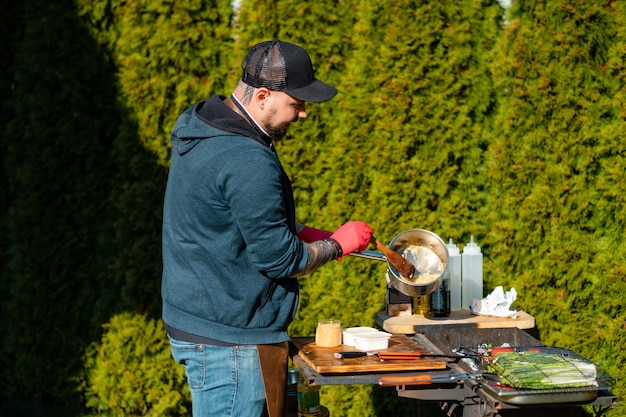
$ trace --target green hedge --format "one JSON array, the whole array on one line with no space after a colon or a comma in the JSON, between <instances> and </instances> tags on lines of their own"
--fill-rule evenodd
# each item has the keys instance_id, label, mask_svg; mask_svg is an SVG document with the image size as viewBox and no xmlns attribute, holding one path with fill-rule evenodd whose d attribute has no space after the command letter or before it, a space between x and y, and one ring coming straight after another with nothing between
<instances>
[{"instance_id":1,"label":"green hedge","mask_svg":"<svg viewBox=\"0 0 626 417\"><path fill-rule=\"evenodd\" d=\"M3 404L13 402L66 407L76 413L125 407L138 415L161 405L147 389L125 405L121 393L108 388L102 360L142 341L132 337L143 332L158 340L161 205L169 158L168 135L178 114L187 106L214 93L228 94L238 77L240 60L251 43L276 37L303 45L311 53L319 78L336 85L341 93L331 102L307 105L309 115L276 147L294 184L299 221L332 230L351 219L369 222L380 239L387 242L399 231L420 226L463 245L473 234L485 254L485 291L501 285L518 289L517 307L534 315L542 342L569 348L602 364L612 375L623 376L625 315L621 300L626 287L625 121L626 6L621 2L562 0L515 2L505 15L496 0L468 0L447 4L406 0L345 2L243 1L237 14L228 1L26 1L11 6L3 16L1 85L3 168L0 229L3 233L1 263L0 384ZM295 336L312 334L317 318L331 315L350 325L373 325L375 313L385 308L385 264L347 256L302 279L302 303L290 331ZM323 387L322 396L333 416L376 416L411 408L393 392L365 386ZM175 364L162 354L135 361L135 367L164 362L164 372L175 376ZM177 387L165 404L181 406L186 400ZM614 392L623 397L626 387L618 378ZM114 367L108 376L126 383ZM610 415L626 415L622 405ZM346 398L361 406L345 408Z\"/></svg>"},{"instance_id":2,"label":"green hedge","mask_svg":"<svg viewBox=\"0 0 626 417\"><path fill-rule=\"evenodd\" d=\"M124 417L133 416L171 416L190 415L190 403L191 399L183 366L174 366L168 341L162 321L148 318L144 315L129 313L123 313L112 318L104 328L105 332L100 342L90 346L85 356L85 376L82 389L85 393L86 405L104 415Z\"/></svg>"}]
</instances>

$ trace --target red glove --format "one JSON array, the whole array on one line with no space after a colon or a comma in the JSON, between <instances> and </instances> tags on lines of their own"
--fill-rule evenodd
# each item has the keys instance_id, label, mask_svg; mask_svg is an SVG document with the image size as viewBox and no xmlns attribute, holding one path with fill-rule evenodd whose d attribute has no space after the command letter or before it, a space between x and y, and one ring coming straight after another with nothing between
<instances>
[{"instance_id":1,"label":"red glove","mask_svg":"<svg viewBox=\"0 0 626 417\"><path fill-rule=\"evenodd\" d=\"M373 230L370 226L362 222L352 221L346 223L337 229L330 237L338 242L342 249L344 256L357 250L364 250L368 247Z\"/></svg>"},{"instance_id":2,"label":"red glove","mask_svg":"<svg viewBox=\"0 0 626 417\"><path fill-rule=\"evenodd\" d=\"M321 240L328 238L332 235L332 232L320 229L317 229L306 226L304 226L303 230L298 234L298 238L304 242L309 243Z\"/></svg>"}]
</instances>

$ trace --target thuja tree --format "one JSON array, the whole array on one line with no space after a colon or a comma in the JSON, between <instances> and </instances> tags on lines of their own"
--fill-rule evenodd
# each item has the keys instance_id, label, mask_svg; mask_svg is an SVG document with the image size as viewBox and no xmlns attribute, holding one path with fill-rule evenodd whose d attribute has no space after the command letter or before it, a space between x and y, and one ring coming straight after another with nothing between
<instances>
[{"instance_id":1,"label":"thuja tree","mask_svg":"<svg viewBox=\"0 0 626 417\"><path fill-rule=\"evenodd\" d=\"M320 174L321 181L327 188L325 196L329 213L333 218L362 220L371 224L380 240L389 241L398 232L413 228L429 229L443 237L457 240L482 233L480 220L476 213L485 200L482 166L486 144L483 136L492 101L490 82L483 59L498 37L500 8L496 2L466 2L442 4L416 1L361 2L357 14L358 20L353 29L353 40L356 50L348 61L340 86L346 93L336 104L337 123L330 135L329 169ZM319 303L324 303L329 288L356 302L352 308L335 308L336 314L355 325L370 323L376 312L385 308L385 266L358 259L345 259L344 264L310 285Z\"/></svg>"},{"instance_id":2,"label":"thuja tree","mask_svg":"<svg viewBox=\"0 0 626 417\"><path fill-rule=\"evenodd\" d=\"M368 219L387 240L401 230L416 227L430 229L445 237L469 238L470 233L478 234L480 222L475 213L485 199L481 168L486 143L484 138L485 122L491 110L492 94L484 57L497 39L500 21L500 8L496 2L470 2L453 5L434 5L429 2L407 1L385 6L363 5L360 14L361 18L355 29L359 35L359 50L343 83L355 94L340 105L341 122L333 137L339 145L337 154L348 156L339 158L347 169L352 166L355 176L332 182L335 189L333 205L346 212L353 210ZM348 203L342 196L342 189L351 191Z\"/></svg>"},{"instance_id":3,"label":"thuja tree","mask_svg":"<svg viewBox=\"0 0 626 417\"><path fill-rule=\"evenodd\" d=\"M542 342L571 348L621 374L625 343L623 328L626 316L622 307L622 295L626 289L626 265L624 179L625 170L623 133L626 129L623 98L624 86L624 7L616 2L574 1L520 2L514 3L498 57L494 58L493 77L497 86L499 106L490 154L490 197L485 213L491 226L487 240L490 247L489 260L495 278L518 289L518 306L535 315ZM623 382L618 382L618 392L624 392Z\"/></svg>"},{"instance_id":4,"label":"thuja tree","mask_svg":"<svg viewBox=\"0 0 626 417\"><path fill-rule=\"evenodd\" d=\"M220 89L225 79L226 65L231 39L230 30L232 11L229 1L189 1L170 3L147 1L115 1L96 3L80 2L80 13L90 26L92 36L103 46L116 69L117 105L126 117L114 142L116 168L114 186L109 199L110 208L114 214L111 226L113 233L107 240L117 255L110 261L109 273L117 283L114 287L123 296L118 299L125 309L130 308L156 316L160 315L160 233L162 202L170 151L169 136L177 117L183 110Z\"/></svg>"},{"instance_id":5,"label":"thuja tree","mask_svg":"<svg viewBox=\"0 0 626 417\"><path fill-rule=\"evenodd\" d=\"M11 198L3 208L3 234L7 252L3 252L2 333L2 357L3 381L10 381L2 391L4 396L20 403L19 409L28 416L39 413L32 410L42 404L80 405L76 387L82 353L91 340L97 340L108 318L119 310L137 310L158 317L160 269L160 212L168 154L167 137L179 111L223 81L222 50L229 45L230 2L178 2L171 6L147 2L42 2L34 0L25 2L14 16L16 28L10 39L14 54L3 69L12 71L11 96L2 106L13 109L13 116L2 134L3 162Z\"/></svg>"},{"instance_id":6,"label":"thuja tree","mask_svg":"<svg viewBox=\"0 0 626 417\"><path fill-rule=\"evenodd\" d=\"M101 271L106 270L107 247L99 241L107 232L103 222L108 216L106 201L111 188L112 142L119 119L115 111L115 92L111 70L77 17L72 2L49 2L33 0L22 3L21 12L14 15L17 36L10 40L15 54L6 67L11 70L12 94L2 106L12 107L12 116L2 133L3 156L11 199L5 213L3 238L8 252L4 253L3 275L0 366L4 373L3 400L19 402L21 412L35 416L34 404L62 404L71 408L80 404L71 379L80 366L80 354L83 344L99 333L99 325L93 326L93 307L105 285Z\"/></svg>"},{"instance_id":7,"label":"thuja tree","mask_svg":"<svg viewBox=\"0 0 626 417\"><path fill-rule=\"evenodd\" d=\"M335 128L329 133L327 169L319 173L317 181L324 186L316 198L325 201L325 216L344 221L352 219L365 221L372 225L378 237L387 242L400 231L416 227L428 229L445 237L468 236L478 224L473 213L483 199L480 169L484 145L482 135L484 121L490 110L490 86L480 57L497 37L499 5L474 7L473 3L441 6L418 2L406 1L392 4L365 2L359 5L352 43L356 49L348 59L339 86L345 92L335 103ZM331 309L349 320L372 321L376 310L384 309L385 281L385 265L358 259L346 259L311 282L307 290L319 294L317 298L322 305L328 288L333 288L362 305L344 311L339 307Z\"/></svg>"},{"instance_id":8,"label":"thuja tree","mask_svg":"<svg viewBox=\"0 0 626 417\"><path fill-rule=\"evenodd\" d=\"M152 416L157 417L190 415L189 410L190 395L184 368L173 362L168 339L163 336L165 332L162 320L149 318L145 315L129 312L113 316L106 326L102 338L87 349L85 356L86 375L84 389L86 404L96 412L108 416Z\"/></svg>"},{"instance_id":9,"label":"thuja tree","mask_svg":"<svg viewBox=\"0 0 626 417\"><path fill-rule=\"evenodd\" d=\"M110 284L109 291L97 300L99 305L107 305L109 317L118 311L132 311L159 318L161 309L160 289L161 275L161 214L165 182L170 155L169 135L179 114L185 109L221 89L225 80L230 53L232 8L229 1L188 1L169 3L146 1L129 2L113 1L103 3L81 2L80 14L89 25L91 34L99 43L116 69L117 107L123 113L124 117L113 143L114 185L109 195L108 206L112 214L108 225L111 233L101 238L109 245L111 253L105 273ZM89 386L89 382L85 382L86 390L104 395L98 400L106 404L108 387ZM119 322L109 324L115 332ZM117 378L113 371L108 382Z\"/></svg>"},{"instance_id":10,"label":"thuja tree","mask_svg":"<svg viewBox=\"0 0 626 417\"><path fill-rule=\"evenodd\" d=\"M167 165L169 160L169 136L177 115L188 106L220 89L224 82L227 66L230 62L232 9L229 0L210 0L173 2L158 2L147 0L129 2L116 0L103 2L79 2L80 12L92 26L92 35L107 48L119 71L118 76L120 100L136 123L140 141L145 148L154 154L159 163Z\"/></svg>"},{"instance_id":11,"label":"thuja tree","mask_svg":"<svg viewBox=\"0 0 626 417\"><path fill-rule=\"evenodd\" d=\"M3 64L0 68L0 125L8 127L10 121L15 119L15 109L11 98L14 92L14 84L16 57L18 50L18 41L22 36L22 24L13 17L21 15L22 3L14 3L7 6L6 11L2 15L0 27L0 42L3 46L0 51ZM10 157L5 151L0 158L0 213L0 234L5 237L0 243L0 282L9 283L10 275L7 266L8 266L10 242L7 238L9 229L8 214L14 192L10 178ZM7 392L6 386L9 380L4 366L0 366L0 392ZM13 140L7 136L7 129L3 129L0 135L0 147L6 150ZM5 317L3 309L8 296L4 290L0 298L0 316ZM2 340L0 336L0 351L2 351ZM9 287L3 285L3 290Z\"/></svg>"}]
</instances>

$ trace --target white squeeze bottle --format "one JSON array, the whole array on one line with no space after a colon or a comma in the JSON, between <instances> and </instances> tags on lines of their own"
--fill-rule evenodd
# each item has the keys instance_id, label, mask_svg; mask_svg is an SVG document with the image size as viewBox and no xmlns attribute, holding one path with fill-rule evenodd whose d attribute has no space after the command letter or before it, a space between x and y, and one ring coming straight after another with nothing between
<instances>
[{"instance_id":1,"label":"white squeeze bottle","mask_svg":"<svg viewBox=\"0 0 626 417\"><path fill-rule=\"evenodd\" d=\"M449 274L450 308L451 311L462 309L462 271L461 254L457 245L453 243L452 237L446 245L449 254L447 274Z\"/></svg>"},{"instance_id":2,"label":"white squeeze bottle","mask_svg":"<svg viewBox=\"0 0 626 417\"><path fill-rule=\"evenodd\" d=\"M481 249L474 241L473 234L469 243L465 245L462 255L462 307L469 310L473 300L483 298L483 266Z\"/></svg>"}]
</instances>

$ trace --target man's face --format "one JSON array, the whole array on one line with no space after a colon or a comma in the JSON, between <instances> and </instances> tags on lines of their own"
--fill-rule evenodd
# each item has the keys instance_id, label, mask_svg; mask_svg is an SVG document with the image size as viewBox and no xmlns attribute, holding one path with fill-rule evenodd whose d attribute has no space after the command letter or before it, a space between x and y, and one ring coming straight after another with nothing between
<instances>
[{"instance_id":1,"label":"man's face","mask_svg":"<svg viewBox=\"0 0 626 417\"><path fill-rule=\"evenodd\" d=\"M283 92L271 91L267 98L267 105L265 109L265 115L262 121L262 126L270 135L275 140L282 139L286 134L291 123L296 121L301 118L306 118L305 102L295 98Z\"/></svg>"}]
</instances>

